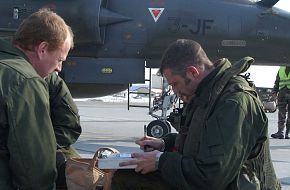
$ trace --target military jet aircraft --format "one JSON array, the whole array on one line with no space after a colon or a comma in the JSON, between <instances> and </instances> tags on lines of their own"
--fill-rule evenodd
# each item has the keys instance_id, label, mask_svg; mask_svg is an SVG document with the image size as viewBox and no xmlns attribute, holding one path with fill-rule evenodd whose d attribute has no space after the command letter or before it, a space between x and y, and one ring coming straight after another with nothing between
<instances>
[{"instance_id":1,"label":"military jet aircraft","mask_svg":"<svg viewBox=\"0 0 290 190\"><path fill-rule=\"evenodd\" d=\"M75 47L63 69L62 75L69 87L74 97L95 97L114 93L127 88L129 83L144 83L144 71L145 67L151 68L158 67L162 53L169 44L179 38L191 38L202 44L211 59L226 57L233 61L247 55L255 58L258 64L283 64L290 63L290 13L274 6L279 0L152 0L28 0L0 0L0 38L11 38L18 26L24 18L40 8L47 7L61 15L72 28L75 34Z\"/></svg>"}]
</instances>

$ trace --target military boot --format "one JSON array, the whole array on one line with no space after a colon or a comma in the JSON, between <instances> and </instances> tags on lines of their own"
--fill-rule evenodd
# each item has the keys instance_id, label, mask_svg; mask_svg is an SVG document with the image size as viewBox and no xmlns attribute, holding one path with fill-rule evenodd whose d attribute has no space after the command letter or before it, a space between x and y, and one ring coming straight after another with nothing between
<instances>
[{"instance_id":1,"label":"military boot","mask_svg":"<svg viewBox=\"0 0 290 190\"><path fill-rule=\"evenodd\" d=\"M283 131L280 131L280 129L277 133L271 134L271 137L277 139L284 139Z\"/></svg>"},{"instance_id":2,"label":"military boot","mask_svg":"<svg viewBox=\"0 0 290 190\"><path fill-rule=\"evenodd\" d=\"M287 126L285 134L285 139L289 139L289 136L290 126Z\"/></svg>"}]
</instances>

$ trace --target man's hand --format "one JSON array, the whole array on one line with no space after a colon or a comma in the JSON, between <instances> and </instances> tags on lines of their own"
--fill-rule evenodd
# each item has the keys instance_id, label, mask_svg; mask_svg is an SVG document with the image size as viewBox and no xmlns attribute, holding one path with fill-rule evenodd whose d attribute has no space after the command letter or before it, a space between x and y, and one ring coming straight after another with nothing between
<instances>
[{"instance_id":1,"label":"man's hand","mask_svg":"<svg viewBox=\"0 0 290 190\"><path fill-rule=\"evenodd\" d=\"M159 168L156 168L156 155L160 152L156 150L150 152L132 153L132 157L136 159L124 162L122 162L118 165L120 166L137 165L134 171L139 173L139 172L143 174L147 174L147 173L156 171Z\"/></svg>"},{"instance_id":2,"label":"man's hand","mask_svg":"<svg viewBox=\"0 0 290 190\"><path fill-rule=\"evenodd\" d=\"M161 139L148 136L144 137L142 137L142 138L134 142L139 145L140 145L140 149L145 151L149 151L148 150L143 148L146 146L147 146L151 148L151 151L156 150L161 150L165 145L163 140Z\"/></svg>"}]
</instances>

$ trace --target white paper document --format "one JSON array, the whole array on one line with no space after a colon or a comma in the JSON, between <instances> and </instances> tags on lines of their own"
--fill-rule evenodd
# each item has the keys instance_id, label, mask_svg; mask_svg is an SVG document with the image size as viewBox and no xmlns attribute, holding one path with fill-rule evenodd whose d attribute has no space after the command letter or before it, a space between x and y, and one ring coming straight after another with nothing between
<instances>
[{"instance_id":1,"label":"white paper document","mask_svg":"<svg viewBox=\"0 0 290 190\"><path fill-rule=\"evenodd\" d=\"M119 163L131 160L135 160L136 159L131 157L131 153L115 153L110 155L106 158L102 158L98 160L98 168L101 169L132 169L136 168L136 165L133 165L121 167L120 168Z\"/></svg>"}]
</instances>

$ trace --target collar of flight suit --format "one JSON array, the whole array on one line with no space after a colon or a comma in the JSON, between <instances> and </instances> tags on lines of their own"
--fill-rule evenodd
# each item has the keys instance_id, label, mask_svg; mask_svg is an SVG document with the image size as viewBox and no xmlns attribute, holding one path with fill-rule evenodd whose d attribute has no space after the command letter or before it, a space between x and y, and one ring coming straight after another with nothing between
<instances>
[{"instance_id":1,"label":"collar of flight suit","mask_svg":"<svg viewBox=\"0 0 290 190\"><path fill-rule=\"evenodd\" d=\"M30 62L26 55L19 49L14 46L13 45L10 41L6 40L0 39L0 52L2 52L7 53L12 55L17 56L23 57L26 61L30 63Z\"/></svg>"}]
</instances>

